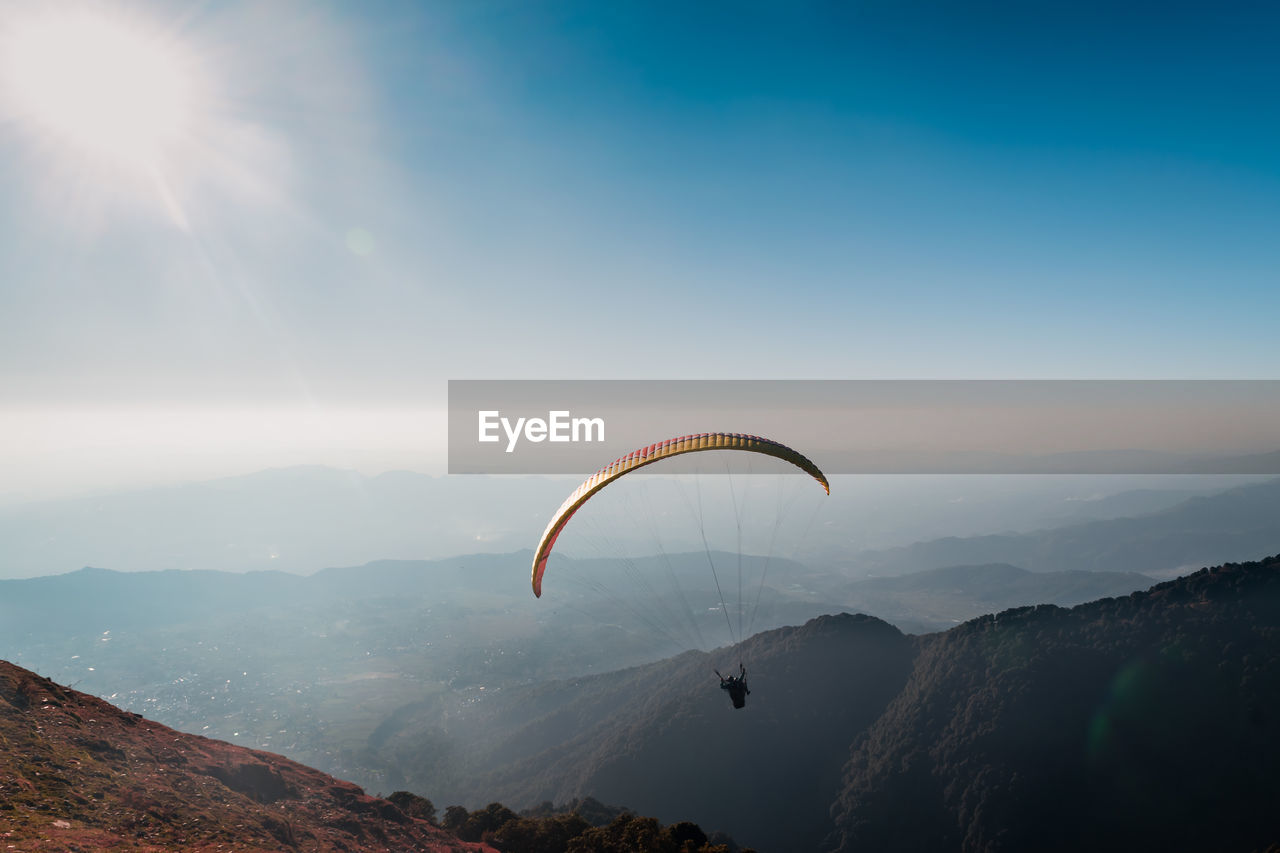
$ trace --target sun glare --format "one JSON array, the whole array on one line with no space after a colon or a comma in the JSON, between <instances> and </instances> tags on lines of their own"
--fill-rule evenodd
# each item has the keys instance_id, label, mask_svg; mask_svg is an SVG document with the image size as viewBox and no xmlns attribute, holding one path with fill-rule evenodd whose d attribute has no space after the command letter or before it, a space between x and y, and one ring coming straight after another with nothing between
<instances>
[{"instance_id":1,"label":"sun glare","mask_svg":"<svg viewBox=\"0 0 1280 853\"><path fill-rule=\"evenodd\" d=\"M110 165L154 169L187 129L192 111L192 79L184 57L175 42L124 20L85 10L44 15L8 28L3 41L3 82L9 113L44 142L68 147L85 156L107 161Z\"/></svg>"}]
</instances>

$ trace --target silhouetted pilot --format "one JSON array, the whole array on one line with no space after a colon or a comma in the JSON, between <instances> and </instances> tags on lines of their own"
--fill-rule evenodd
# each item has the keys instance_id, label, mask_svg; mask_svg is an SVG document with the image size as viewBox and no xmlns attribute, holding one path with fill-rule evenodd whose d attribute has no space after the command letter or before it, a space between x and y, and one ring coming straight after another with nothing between
<instances>
[{"instance_id":1,"label":"silhouetted pilot","mask_svg":"<svg viewBox=\"0 0 1280 853\"><path fill-rule=\"evenodd\" d=\"M746 676L745 667L740 663L740 675L725 677L715 670L721 681L720 688L728 691L734 708L739 709L744 707L746 696L751 693L746 683Z\"/></svg>"}]
</instances>

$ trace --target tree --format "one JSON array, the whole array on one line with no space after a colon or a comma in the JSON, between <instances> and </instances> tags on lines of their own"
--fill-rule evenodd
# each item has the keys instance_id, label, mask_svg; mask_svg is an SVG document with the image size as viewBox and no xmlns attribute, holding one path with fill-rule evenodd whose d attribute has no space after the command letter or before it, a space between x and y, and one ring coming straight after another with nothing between
<instances>
[{"instance_id":1,"label":"tree","mask_svg":"<svg viewBox=\"0 0 1280 853\"><path fill-rule=\"evenodd\" d=\"M395 805L408 816L424 820L432 824L436 824L436 809L433 803L428 799L407 791L398 791L391 794L387 799Z\"/></svg>"},{"instance_id":2,"label":"tree","mask_svg":"<svg viewBox=\"0 0 1280 853\"><path fill-rule=\"evenodd\" d=\"M467 820L469 813L465 807L458 805L451 805L446 808L443 820L441 822L442 827L452 832L457 835Z\"/></svg>"}]
</instances>

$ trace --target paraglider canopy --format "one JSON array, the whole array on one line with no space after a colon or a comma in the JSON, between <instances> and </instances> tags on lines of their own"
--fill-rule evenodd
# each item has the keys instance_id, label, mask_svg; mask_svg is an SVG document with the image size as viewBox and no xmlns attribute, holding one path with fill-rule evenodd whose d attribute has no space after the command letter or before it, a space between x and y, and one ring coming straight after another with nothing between
<instances>
[{"instance_id":1,"label":"paraglider canopy","mask_svg":"<svg viewBox=\"0 0 1280 853\"><path fill-rule=\"evenodd\" d=\"M738 433L700 433L670 439L644 447L617 459L588 478L567 498L551 519L536 549L532 569L532 585L535 596L540 597L548 558L557 539L574 513L596 493L615 480L640 468L670 457L693 452L720 450L742 451L763 454L788 462L813 477L829 495L830 490L827 478L811 461L796 451L778 442L758 436Z\"/></svg>"}]
</instances>

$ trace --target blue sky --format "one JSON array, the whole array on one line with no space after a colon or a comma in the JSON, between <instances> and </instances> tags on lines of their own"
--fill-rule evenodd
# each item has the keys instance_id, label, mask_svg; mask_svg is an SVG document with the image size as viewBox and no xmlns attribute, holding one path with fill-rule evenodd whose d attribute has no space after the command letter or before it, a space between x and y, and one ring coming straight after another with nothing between
<instances>
[{"instance_id":1,"label":"blue sky","mask_svg":"<svg viewBox=\"0 0 1280 853\"><path fill-rule=\"evenodd\" d=\"M0 118L0 421L17 435L0 461L0 479L28 482L41 475L37 458L121 459L97 479L105 484L163 443L168 471L246 470L266 462L343 461L366 467L429 467L443 435L438 411L448 378L1275 378L1280 364L1273 319L1280 315L1280 96L1280 14L1263 4L943 3L153 3L101 2L102 18L171 47L196 92L177 135L149 164L114 162L36 121L11 68ZM13 1L0 8L0 34L18 45L42 4ZM383 447L376 412L401 413ZM349 419L332 435L314 424L336 410ZM94 73L71 51L64 63L73 76ZM226 417L213 432L191 425L212 413ZM305 423L312 442L278 438Z\"/></svg>"},{"instance_id":2,"label":"blue sky","mask_svg":"<svg viewBox=\"0 0 1280 853\"><path fill-rule=\"evenodd\" d=\"M444 137L412 161L428 175L474 166L480 217L494 217L517 240L544 243L553 257L528 265L529 285L574 295L548 322L588 336L601 356L643 354L646 328L675 326L658 366L710 349L745 357L767 340L779 342L750 368L786 375L1271 375L1276 363L1264 344L1244 341L1264 332L1276 257L1269 234L1277 220L1275 89L1274 21L1235 12L1211 17L1207 8L1119 15L1077 4L1017 13L1024 3L973 11L891 3L850 13L780 11L782 6L704 6L692 20L663 7L583 6L512 14L479 13L444 24L447 42L473 45L482 103L456 107L490 130L475 161L459 161L450 143L471 146L475 135ZM1240 339L1217 356L1185 344L1203 335ZM595 331L603 318L629 316L636 335ZM668 299L702 310L675 320L666 316ZM392 88L395 108L422 90ZM731 358L710 372L737 370Z\"/></svg>"}]
</instances>

